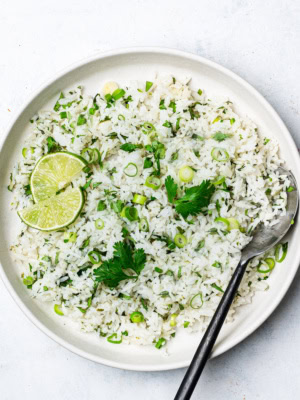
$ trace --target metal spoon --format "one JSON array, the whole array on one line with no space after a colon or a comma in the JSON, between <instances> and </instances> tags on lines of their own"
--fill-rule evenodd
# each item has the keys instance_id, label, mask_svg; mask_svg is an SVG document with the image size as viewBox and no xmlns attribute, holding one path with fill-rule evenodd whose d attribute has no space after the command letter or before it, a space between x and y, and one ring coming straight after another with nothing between
<instances>
[{"instance_id":1,"label":"metal spoon","mask_svg":"<svg viewBox=\"0 0 300 400\"><path fill-rule=\"evenodd\" d=\"M287 175L291 185L296 189L288 193L286 215L278 218L278 223L270 227L262 224L257 227L252 240L242 251L241 259L233 275L213 317L204 335L174 399L175 400L189 400L191 396L207 361L233 301L248 264L250 260L270 249L282 239L290 228L297 211L299 198L297 184L294 176L291 172L280 167L278 171L280 175Z\"/></svg>"}]
</instances>

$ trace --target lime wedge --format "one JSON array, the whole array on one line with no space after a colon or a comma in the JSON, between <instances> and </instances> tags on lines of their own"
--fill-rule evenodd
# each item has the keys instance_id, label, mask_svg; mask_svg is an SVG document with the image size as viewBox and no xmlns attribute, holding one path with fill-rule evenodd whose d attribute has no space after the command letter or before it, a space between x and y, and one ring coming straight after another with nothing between
<instances>
[{"instance_id":1,"label":"lime wedge","mask_svg":"<svg viewBox=\"0 0 300 400\"><path fill-rule=\"evenodd\" d=\"M24 223L33 228L45 231L57 230L67 226L74 222L80 213L84 204L84 194L80 188L73 188L51 198L44 200L19 212L20 217Z\"/></svg>"},{"instance_id":2,"label":"lime wedge","mask_svg":"<svg viewBox=\"0 0 300 400\"><path fill-rule=\"evenodd\" d=\"M31 189L34 201L37 202L47 199L55 195L60 190L66 187L82 170L87 164L86 160L75 154L67 152L58 152L46 155L40 158L35 167L31 175L30 182Z\"/></svg>"}]
</instances>

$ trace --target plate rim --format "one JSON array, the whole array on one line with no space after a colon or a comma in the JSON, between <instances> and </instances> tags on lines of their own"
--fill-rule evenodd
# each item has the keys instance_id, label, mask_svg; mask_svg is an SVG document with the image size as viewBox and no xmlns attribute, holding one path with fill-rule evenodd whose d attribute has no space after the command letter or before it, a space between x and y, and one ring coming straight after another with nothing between
<instances>
[{"instance_id":1,"label":"plate rim","mask_svg":"<svg viewBox=\"0 0 300 400\"><path fill-rule=\"evenodd\" d=\"M0 141L0 154L13 127L21 115L39 94L65 75L87 64L103 59L120 55L144 53L151 53L175 56L198 62L216 70L230 77L254 96L268 111L282 131L289 148L300 169L300 157L295 143L290 133L282 119L274 108L263 96L259 91L246 80L222 65L206 58L188 51L179 50L174 48L150 46L136 46L134 47L124 47L102 52L98 51L91 55L78 60L58 71L32 91L11 119L4 130L3 134ZM147 366L137 364L121 363L109 360L80 349L62 338L44 325L29 309L14 289L7 276L1 263L0 264L0 276L7 290L19 308L32 323L51 339L73 353L92 361L111 367L135 371L144 371L146 372L170 370L187 367L190 361L186 360L157 365ZM241 342L259 328L271 315L285 296L298 270L300 258L300 246L296 255L295 253L295 258L298 262L290 273L288 278L285 282L277 296L265 313L261 314L254 324L233 340L229 341L221 346L211 354L211 358L221 355Z\"/></svg>"}]
</instances>

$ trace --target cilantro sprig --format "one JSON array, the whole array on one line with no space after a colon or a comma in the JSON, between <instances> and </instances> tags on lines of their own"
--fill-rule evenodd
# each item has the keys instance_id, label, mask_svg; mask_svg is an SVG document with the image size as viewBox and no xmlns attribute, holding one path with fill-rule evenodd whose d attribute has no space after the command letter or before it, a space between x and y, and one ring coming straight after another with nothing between
<instances>
[{"instance_id":1,"label":"cilantro sprig","mask_svg":"<svg viewBox=\"0 0 300 400\"><path fill-rule=\"evenodd\" d=\"M123 280L132 279L137 279L144 267L146 262L146 255L143 249L138 249L136 250L125 241L123 242L118 242L114 244L114 249L113 258L110 259L103 262L101 266L94 270L94 274L96 282L102 282L106 285L111 288L117 287L119 283ZM135 272L135 275L128 275L123 271L129 269Z\"/></svg>"},{"instance_id":2,"label":"cilantro sprig","mask_svg":"<svg viewBox=\"0 0 300 400\"><path fill-rule=\"evenodd\" d=\"M215 191L215 186L208 180L204 180L201 184L197 186L191 187L185 190L185 195L175 201L175 210L185 218L191 215L196 215L203 211L206 207L210 204L211 198Z\"/></svg>"}]
</instances>

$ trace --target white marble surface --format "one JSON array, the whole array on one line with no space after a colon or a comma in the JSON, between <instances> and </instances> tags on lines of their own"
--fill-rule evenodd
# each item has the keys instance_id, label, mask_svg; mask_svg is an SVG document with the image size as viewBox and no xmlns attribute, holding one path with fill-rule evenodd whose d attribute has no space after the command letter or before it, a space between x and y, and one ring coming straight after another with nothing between
<instances>
[{"instance_id":1,"label":"white marble surface","mask_svg":"<svg viewBox=\"0 0 300 400\"><path fill-rule=\"evenodd\" d=\"M78 59L96 52L121 47L151 45L171 47L193 52L215 61L233 70L254 85L277 110L300 146L299 119L300 87L299 73L300 61L300 0L185 0L146 1L140 0L98 0L25 0L0 0L0 134L11 118L33 89L57 71ZM141 373L117 370L96 364L76 356L50 340L29 322L14 303L0 281L0 400L52 400L123 399L163 400L172 399L185 370L155 373ZM300 270L289 292L276 311L261 328L236 348L209 362L194 395L193 399L232 400L299 400L300 384L299 378L300 358Z\"/></svg>"}]
</instances>

